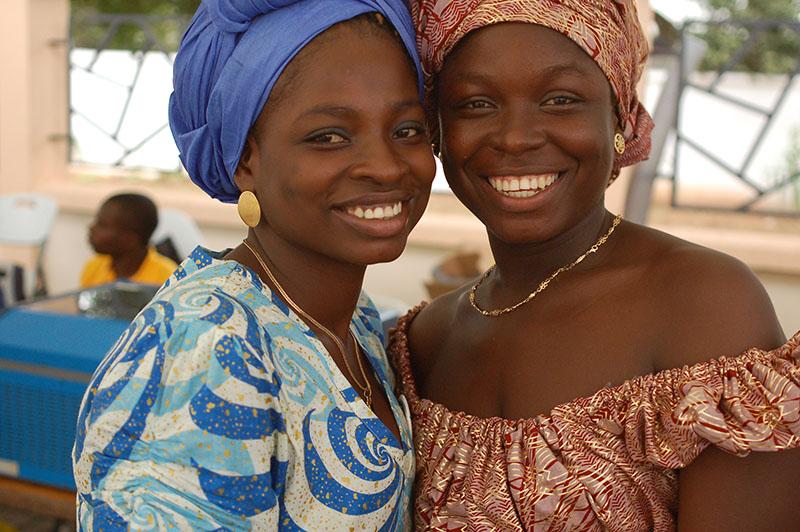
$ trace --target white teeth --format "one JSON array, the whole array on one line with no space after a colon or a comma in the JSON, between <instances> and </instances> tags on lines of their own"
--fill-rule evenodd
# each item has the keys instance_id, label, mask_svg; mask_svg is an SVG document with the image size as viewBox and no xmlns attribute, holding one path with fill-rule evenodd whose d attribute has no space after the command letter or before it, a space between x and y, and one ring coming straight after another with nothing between
<instances>
[{"instance_id":1,"label":"white teeth","mask_svg":"<svg viewBox=\"0 0 800 532\"><path fill-rule=\"evenodd\" d=\"M396 202L398 203L369 207L365 206L347 207L347 213L361 219L379 219L383 220L392 218L398 215L402 212L402 202Z\"/></svg>"},{"instance_id":2,"label":"white teeth","mask_svg":"<svg viewBox=\"0 0 800 532\"><path fill-rule=\"evenodd\" d=\"M520 198L530 197L554 183L558 179L558 174L545 174L541 175L490 177L489 182L493 188L504 195L511 197Z\"/></svg>"}]
</instances>

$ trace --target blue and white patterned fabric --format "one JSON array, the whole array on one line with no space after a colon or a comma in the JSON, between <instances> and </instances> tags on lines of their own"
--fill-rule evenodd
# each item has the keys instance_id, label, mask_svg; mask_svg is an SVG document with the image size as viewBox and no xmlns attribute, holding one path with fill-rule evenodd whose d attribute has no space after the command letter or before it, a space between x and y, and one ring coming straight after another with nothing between
<instances>
[{"instance_id":1,"label":"blue and white patterned fabric","mask_svg":"<svg viewBox=\"0 0 800 532\"><path fill-rule=\"evenodd\" d=\"M409 508L414 466L407 408L402 408L393 393L394 380L382 346L382 331L379 315L370 300L362 294L350 327L384 385L401 432L401 441L368 409L308 327L249 269L236 262L222 260L201 247L196 249L128 328L97 369L84 398L79 416L73 463L78 493L78 520L81 530L349 530L405 530L411 528Z\"/></svg>"}]
</instances>

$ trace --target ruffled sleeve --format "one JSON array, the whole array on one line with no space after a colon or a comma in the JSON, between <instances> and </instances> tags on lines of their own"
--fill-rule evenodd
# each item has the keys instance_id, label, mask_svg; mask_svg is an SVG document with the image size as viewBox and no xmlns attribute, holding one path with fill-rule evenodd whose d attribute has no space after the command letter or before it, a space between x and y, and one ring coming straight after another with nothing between
<instances>
[{"instance_id":1,"label":"ruffled sleeve","mask_svg":"<svg viewBox=\"0 0 800 532\"><path fill-rule=\"evenodd\" d=\"M697 457L702 450L711 445L738 456L745 456L754 451L777 451L800 446L800 331L783 346L771 351L751 349L736 357L724 357L686 367L667 370L631 380L618 387L605 389L590 397L577 400L556 408L551 414L554 419L573 419L578 412L590 416L593 425L608 433L624 438L626 448L631 459L674 469L684 467Z\"/></svg>"}]
</instances>

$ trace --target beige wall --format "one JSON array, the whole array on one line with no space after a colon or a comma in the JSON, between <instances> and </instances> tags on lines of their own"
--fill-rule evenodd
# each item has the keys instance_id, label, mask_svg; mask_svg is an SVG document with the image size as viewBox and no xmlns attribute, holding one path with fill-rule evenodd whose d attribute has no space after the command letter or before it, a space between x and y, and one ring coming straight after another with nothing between
<instances>
[{"instance_id":1,"label":"beige wall","mask_svg":"<svg viewBox=\"0 0 800 532\"><path fill-rule=\"evenodd\" d=\"M0 63L3 73L0 79L0 193L27 191L44 181L61 178L66 174L68 89L67 46L69 1L65 0L2 0L2 15L0 19Z\"/></svg>"}]
</instances>

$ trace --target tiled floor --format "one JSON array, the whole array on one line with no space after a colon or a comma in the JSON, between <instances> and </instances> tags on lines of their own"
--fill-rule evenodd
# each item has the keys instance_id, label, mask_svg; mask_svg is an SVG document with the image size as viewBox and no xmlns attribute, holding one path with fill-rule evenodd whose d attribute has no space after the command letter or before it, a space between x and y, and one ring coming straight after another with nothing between
<instances>
[{"instance_id":1,"label":"tiled floor","mask_svg":"<svg viewBox=\"0 0 800 532\"><path fill-rule=\"evenodd\" d=\"M21 511L16 509L0 506L0 532L71 532L75 531L75 527L73 523L60 523L54 518L33 513Z\"/></svg>"}]
</instances>

